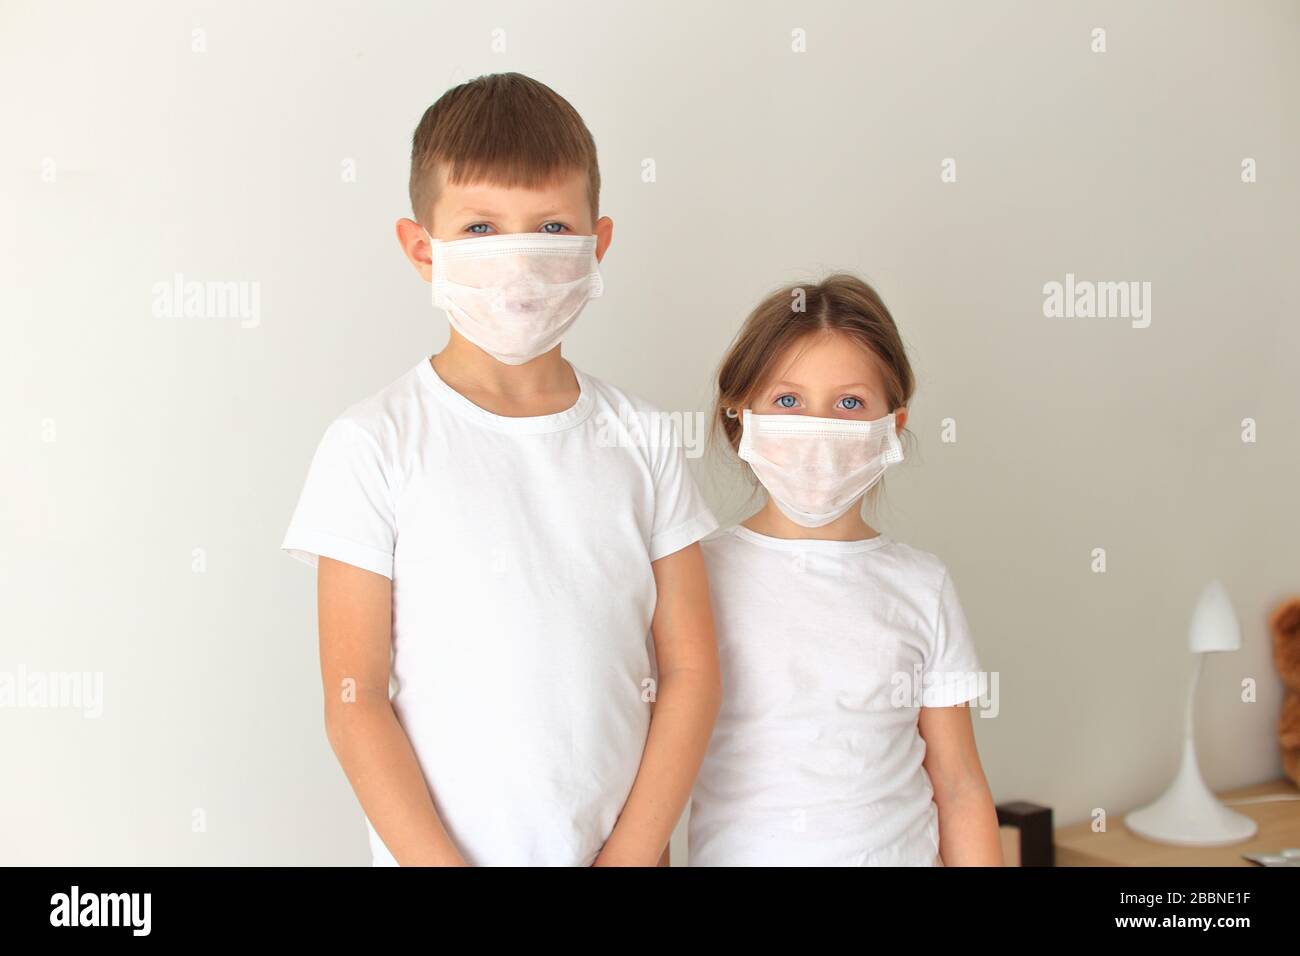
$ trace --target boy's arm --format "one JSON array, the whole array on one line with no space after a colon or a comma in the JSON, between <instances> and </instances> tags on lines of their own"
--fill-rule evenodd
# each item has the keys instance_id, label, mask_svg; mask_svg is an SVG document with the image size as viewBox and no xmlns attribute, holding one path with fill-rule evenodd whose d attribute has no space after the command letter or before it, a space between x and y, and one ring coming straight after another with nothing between
<instances>
[{"instance_id":1,"label":"boy's arm","mask_svg":"<svg viewBox=\"0 0 1300 956\"><path fill-rule=\"evenodd\" d=\"M921 707L918 728L926 744L926 756L923 764L931 780L939 817L941 857L945 866L1004 866L996 810L979 760L972 726L971 709L966 703L944 707Z\"/></svg>"},{"instance_id":2,"label":"boy's arm","mask_svg":"<svg viewBox=\"0 0 1300 956\"><path fill-rule=\"evenodd\" d=\"M389 692L392 602L390 581L387 577L321 556L318 562L318 603L321 669L324 688L326 735L370 822L400 866L466 864L441 824L413 750L390 704Z\"/></svg>"},{"instance_id":3,"label":"boy's arm","mask_svg":"<svg viewBox=\"0 0 1300 956\"><path fill-rule=\"evenodd\" d=\"M619 819L594 864L598 866L628 865L649 866L662 865L671 834L685 807L704 756L721 703L721 680L704 561L698 542L652 563L658 595L652 628L659 677L648 736L637 776Z\"/></svg>"}]
</instances>

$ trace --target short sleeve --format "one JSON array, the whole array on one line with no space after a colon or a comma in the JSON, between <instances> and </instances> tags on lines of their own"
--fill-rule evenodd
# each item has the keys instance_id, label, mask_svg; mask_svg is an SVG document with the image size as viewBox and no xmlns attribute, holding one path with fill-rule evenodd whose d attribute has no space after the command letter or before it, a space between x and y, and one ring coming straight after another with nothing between
<instances>
[{"instance_id":1,"label":"short sleeve","mask_svg":"<svg viewBox=\"0 0 1300 956\"><path fill-rule=\"evenodd\" d=\"M659 415L658 441L654 442L652 465L655 503L648 557L652 562L685 548L717 529L718 523L704 499L690 473L681 434L671 416Z\"/></svg>"},{"instance_id":2,"label":"short sleeve","mask_svg":"<svg viewBox=\"0 0 1300 956\"><path fill-rule=\"evenodd\" d=\"M970 629L953 582L945 567L941 586L931 651L925 667L923 704L927 707L944 707L964 703L986 693L987 677L982 674Z\"/></svg>"},{"instance_id":3,"label":"short sleeve","mask_svg":"<svg viewBox=\"0 0 1300 956\"><path fill-rule=\"evenodd\" d=\"M389 475L377 440L354 422L343 417L334 421L327 429L314 454L301 495L280 549L315 568L321 555L391 578L395 540L394 513Z\"/></svg>"}]
</instances>

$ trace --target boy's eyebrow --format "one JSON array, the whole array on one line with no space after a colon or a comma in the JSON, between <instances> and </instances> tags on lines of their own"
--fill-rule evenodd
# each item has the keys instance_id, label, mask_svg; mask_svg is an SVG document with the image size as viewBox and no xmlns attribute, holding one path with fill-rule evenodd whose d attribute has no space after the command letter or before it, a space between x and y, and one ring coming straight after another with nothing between
<instances>
[{"instance_id":1,"label":"boy's eyebrow","mask_svg":"<svg viewBox=\"0 0 1300 956\"><path fill-rule=\"evenodd\" d=\"M495 210L472 207L463 207L454 214L459 215L469 214L476 216L480 216L491 218L495 217L500 214ZM569 214L572 211L563 209L550 209L542 211L531 213L531 216L541 219L553 216Z\"/></svg>"}]
</instances>

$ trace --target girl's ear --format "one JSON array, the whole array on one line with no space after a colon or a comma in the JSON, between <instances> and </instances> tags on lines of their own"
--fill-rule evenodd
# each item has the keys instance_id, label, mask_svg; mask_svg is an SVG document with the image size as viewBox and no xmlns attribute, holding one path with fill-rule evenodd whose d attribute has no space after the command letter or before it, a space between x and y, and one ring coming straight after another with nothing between
<instances>
[{"instance_id":1,"label":"girl's ear","mask_svg":"<svg viewBox=\"0 0 1300 956\"><path fill-rule=\"evenodd\" d=\"M900 407L899 409L895 409L894 413L896 422L896 432L900 434L902 433L906 425L908 415L908 411L906 407Z\"/></svg>"}]
</instances>

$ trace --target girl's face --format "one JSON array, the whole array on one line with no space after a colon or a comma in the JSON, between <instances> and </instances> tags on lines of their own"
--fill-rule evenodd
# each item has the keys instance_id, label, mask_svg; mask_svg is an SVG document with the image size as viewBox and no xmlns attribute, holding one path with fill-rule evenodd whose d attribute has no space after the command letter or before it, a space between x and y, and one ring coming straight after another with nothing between
<instances>
[{"instance_id":1,"label":"girl's face","mask_svg":"<svg viewBox=\"0 0 1300 956\"><path fill-rule=\"evenodd\" d=\"M875 420L897 411L897 427L901 432L906 420L906 409L889 409L881 374L874 356L853 338L832 330L809 335L791 344L774 364L772 375L755 390L748 404L754 414L789 414L831 418Z\"/></svg>"}]
</instances>

